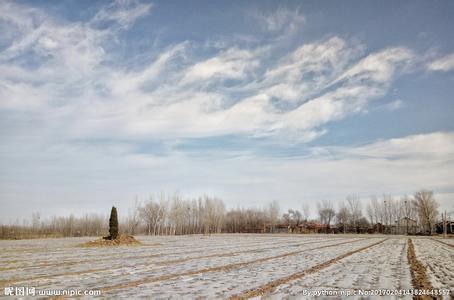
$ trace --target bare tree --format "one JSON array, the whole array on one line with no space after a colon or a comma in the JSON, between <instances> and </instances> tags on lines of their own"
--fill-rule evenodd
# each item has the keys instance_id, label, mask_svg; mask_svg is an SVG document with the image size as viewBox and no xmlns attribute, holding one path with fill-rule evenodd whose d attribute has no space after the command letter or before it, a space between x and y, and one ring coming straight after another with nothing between
<instances>
[{"instance_id":1,"label":"bare tree","mask_svg":"<svg viewBox=\"0 0 454 300\"><path fill-rule=\"evenodd\" d=\"M358 232L358 221L362 216L362 212L361 203L358 196L353 194L351 194L346 197L347 207L349 213L350 221L351 224L355 230L355 232Z\"/></svg>"},{"instance_id":2,"label":"bare tree","mask_svg":"<svg viewBox=\"0 0 454 300\"><path fill-rule=\"evenodd\" d=\"M408 225L409 221L411 218L410 216L412 209L414 206L411 202L407 195L406 195L401 198L401 204L403 216L405 220L405 227L406 227L405 231L408 236L409 233L409 229Z\"/></svg>"},{"instance_id":3,"label":"bare tree","mask_svg":"<svg viewBox=\"0 0 454 300\"><path fill-rule=\"evenodd\" d=\"M317 203L318 213L319 213L320 221L324 226L325 224L326 231L327 233L330 228L331 221L332 221L336 214L331 201L324 200L322 201Z\"/></svg>"},{"instance_id":4,"label":"bare tree","mask_svg":"<svg viewBox=\"0 0 454 300\"><path fill-rule=\"evenodd\" d=\"M278 221L279 217L280 211L279 203L275 200L271 202L268 207L268 212L271 229L271 233L275 231L275 226Z\"/></svg>"},{"instance_id":5,"label":"bare tree","mask_svg":"<svg viewBox=\"0 0 454 300\"><path fill-rule=\"evenodd\" d=\"M204 214L203 215L203 226L204 228L203 233L206 234L217 233L221 232L221 229L224 217L225 209L224 203L220 199L208 197L209 196L204 196L203 199Z\"/></svg>"},{"instance_id":6,"label":"bare tree","mask_svg":"<svg viewBox=\"0 0 454 300\"><path fill-rule=\"evenodd\" d=\"M343 233L346 233L349 220L350 220L349 211L347 207L346 206L344 201L341 201L339 204L338 211L336 215L337 224L342 228Z\"/></svg>"},{"instance_id":7,"label":"bare tree","mask_svg":"<svg viewBox=\"0 0 454 300\"><path fill-rule=\"evenodd\" d=\"M310 208L308 204L304 204L302 208L302 215L303 221L307 221L309 219L310 215Z\"/></svg>"},{"instance_id":8,"label":"bare tree","mask_svg":"<svg viewBox=\"0 0 454 300\"><path fill-rule=\"evenodd\" d=\"M297 231L300 224L301 224L302 220L302 216L301 212L297 210L289 209L287 213L285 214L284 215L284 219L286 219L289 229L293 232Z\"/></svg>"},{"instance_id":9,"label":"bare tree","mask_svg":"<svg viewBox=\"0 0 454 300\"><path fill-rule=\"evenodd\" d=\"M40 223L41 217L39 212L35 212L33 213L32 214L32 228L33 232L36 232L39 236Z\"/></svg>"},{"instance_id":10,"label":"bare tree","mask_svg":"<svg viewBox=\"0 0 454 300\"><path fill-rule=\"evenodd\" d=\"M433 226L435 222L436 218L438 214L438 208L439 206L438 202L434 199L432 191L422 190L415 193L413 202L417 211L419 217L422 225L425 231L431 235L433 230Z\"/></svg>"},{"instance_id":11,"label":"bare tree","mask_svg":"<svg viewBox=\"0 0 454 300\"><path fill-rule=\"evenodd\" d=\"M150 201L146 202L140 210L140 217L144 222L146 224L147 232L148 235L151 235L153 226L154 226L155 222L157 206L156 202L155 204L150 198Z\"/></svg>"},{"instance_id":12,"label":"bare tree","mask_svg":"<svg viewBox=\"0 0 454 300\"><path fill-rule=\"evenodd\" d=\"M372 225L374 225L379 223L383 224L384 220L383 215L383 207L376 196L372 196L368 204L366 209L369 220Z\"/></svg>"},{"instance_id":13,"label":"bare tree","mask_svg":"<svg viewBox=\"0 0 454 300\"><path fill-rule=\"evenodd\" d=\"M141 220L145 223L146 227L146 231L148 235L152 235L161 234L164 225L168 203L167 199L165 198L165 194L161 193L159 197L160 197L159 203L153 201L153 197L150 197L149 201L144 203L144 205L140 207L139 215Z\"/></svg>"},{"instance_id":14,"label":"bare tree","mask_svg":"<svg viewBox=\"0 0 454 300\"><path fill-rule=\"evenodd\" d=\"M172 235L178 235L182 234L184 211L184 204L182 198L176 193L172 196L171 205L169 213L169 219L171 228L170 230ZM163 198L165 197L160 197Z\"/></svg>"},{"instance_id":15,"label":"bare tree","mask_svg":"<svg viewBox=\"0 0 454 300\"><path fill-rule=\"evenodd\" d=\"M290 212L286 212L288 213L284 213L283 216L282 216L289 229L291 228L291 221L292 221Z\"/></svg>"},{"instance_id":16,"label":"bare tree","mask_svg":"<svg viewBox=\"0 0 454 300\"><path fill-rule=\"evenodd\" d=\"M207 234L225 232L264 232L268 230L273 231L276 225L283 221L292 231L309 218L309 205L304 205L302 211L290 209L279 218L279 202L273 201L264 208L239 208L226 211L223 201L215 197L204 196L197 199L187 200L176 194L169 196L163 192L141 204L136 200L127 217L123 219L119 218L120 227L130 234L143 233L151 235L163 235L203 233ZM344 202L340 202L337 213L330 201L322 201L317 204L317 209L320 220L328 232L334 219L343 232L354 231L358 232L372 224L380 223L387 226L389 232L395 227L395 232L406 224L399 221L415 218L424 229L431 233L437 216L438 204L433 197L433 192L423 190L416 193L412 201L407 196L397 200L390 196L384 195L382 201L373 196L366 208L368 220L362 217L361 203L356 195L349 195ZM0 224L0 238L30 238L42 236L56 237L63 236L69 237L73 236L104 235L108 230L104 215L88 214L78 217L72 215L64 217L53 216L49 219L42 219L38 213L34 213L29 220L17 221L8 225Z\"/></svg>"},{"instance_id":17,"label":"bare tree","mask_svg":"<svg viewBox=\"0 0 454 300\"><path fill-rule=\"evenodd\" d=\"M295 223L295 226L298 227L301 223L303 220L302 213L298 210L293 210L293 212L292 216Z\"/></svg>"},{"instance_id":18,"label":"bare tree","mask_svg":"<svg viewBox=\"0 0 454 300\"><path fill-rule=\"evenodd\" d=\"M126 225L127 227L126 232L131 235L134 235L140 223L140 203L136 197L134 204L132 208L129 208L127 220Z\"/></svg>"}]
</instances>

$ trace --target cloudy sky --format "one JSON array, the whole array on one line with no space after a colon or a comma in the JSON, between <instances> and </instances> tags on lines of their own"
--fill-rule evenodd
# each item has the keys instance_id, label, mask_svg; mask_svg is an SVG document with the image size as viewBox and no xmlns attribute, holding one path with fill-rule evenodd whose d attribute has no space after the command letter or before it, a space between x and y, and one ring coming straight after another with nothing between
<instances>
[{"instance_id":1,"label":"cloudy sky","mask_svg":"<svg viewBox=\"0 0 454 300\"><path fill-rule=\"evenodd\" d=\"M277 199L283 208L300 207L324 199L338 201L353 192L366 201L372 195L410 195L421 188L432 189L443 208L454 209L454 1L301 1L289 2L263 1L68 1L0 1L0 220L4 222L30 216L34 210L46 215L108 211L113 203L125 211L135 199L144 200L153 192L178 192L187 197L207 194L221 197L229 207L260 206Z\"/></svg>"}]
</instances>

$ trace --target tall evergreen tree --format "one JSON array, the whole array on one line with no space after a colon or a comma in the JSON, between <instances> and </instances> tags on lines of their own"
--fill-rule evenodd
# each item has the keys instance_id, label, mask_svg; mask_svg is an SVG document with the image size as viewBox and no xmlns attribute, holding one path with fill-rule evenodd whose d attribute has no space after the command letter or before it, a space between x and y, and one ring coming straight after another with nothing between
<instances>
[{"instance_id":1,"label":"tall evergreen tree","mask_svg":"<svg viewBox=\"0 0 454 300\"><path fill-rule=\"evenodd\" d=\"M118 223L117 212L116 207L113 206L111 210L111 212L109 220L109 236L111 240L116 239L118 236Z\"/></svg>"}]
</instances>

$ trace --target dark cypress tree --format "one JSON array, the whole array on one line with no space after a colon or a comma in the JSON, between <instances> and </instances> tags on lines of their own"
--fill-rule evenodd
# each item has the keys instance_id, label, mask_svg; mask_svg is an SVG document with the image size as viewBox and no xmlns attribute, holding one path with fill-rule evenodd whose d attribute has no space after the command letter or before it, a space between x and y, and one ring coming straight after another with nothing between
<instances>
[{"instance_id":1,"label":"dark cypress tree","mask_svg":"<svg viewBox=\"0 0 454 300\"><path fill-rule=\"evenodd\" d=\"M117 212L116 207L113 206L111 210L111 212L109 220L109 238L112 240L116 239L118 236L118 223Z\"/></svg>"}]
</instances>

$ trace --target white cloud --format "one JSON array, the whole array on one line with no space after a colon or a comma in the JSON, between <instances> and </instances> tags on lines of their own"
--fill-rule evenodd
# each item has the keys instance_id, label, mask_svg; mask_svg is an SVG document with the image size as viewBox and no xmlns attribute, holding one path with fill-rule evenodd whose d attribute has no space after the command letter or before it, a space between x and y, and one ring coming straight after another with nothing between
<instances>
[{"instance_id":1,"label":"white cloud","mask_svg":"<svg viewBox=\"0 0 454 300\"><path fill-rule=\"evenodd\" d=\"M337 37L319 41L299 47L266 69L260 65L271 53L262 47L250 50L233 47L222 49L213 56L201 61L192 59L186 52L195 50L186 42L167 48L142 68L129 71L115 67L107 67L101 63L110 59L103 49L104 38L115 33L94 29L78 23L61 25L50 20L27 33L39 37L27 46L43 57L45 52L51 55L39 69L32 71L44 82L37 88L34 83L27 84L18 79L28 71L9 63L1 65L10 80L0 92L3 107L29 107L28 98L52 111L55 100L64 97L68 113L74 112L78 117L68 117L74 121L69 134L74 134L79 138L106 135L110 138L160 136L180 138L185 136L198 137L226 134L244 134L252 136L274 135L278 134L302 141L308 141L321 135L326 131L320 127L327 123L361 111L366 107L369 101L384 94L396 71L406 66L411 59L411 52L405 48L386 49L358 61L364 47L360 45L351 45ZM276 107L275 101L294 103L288 108ZM72 96L67 91L74 91L76 95ZM23 92L14 94L18 89ZM74 101L67 101L75 96Z\"/></svg>"},{"instance_id":2,"label":"white cloud","mask_svg":"<svg viewBox=\"0 0 454 300\"><path fill-rule=\"evenodd\" d=\"M172 138L213 136L223 134L239 134L253 136L288 136L291 140L306 141L316 138L326 131L321 127L327 123L363 111L371 100L385 94L394 77L412 61L412 52L405 48L392 48L373 53L363 58L364 46L334 37L302 45L279 59L273 60L273 44L247 49L232 45L214 49L214 55L200 59L195 51L204 46L185 42L162 49L147 63L130 69L127 64L110 65L111 56L105 49L118 32L110 27L101 30L92 25L113 18L126 27L148 12L151 6L133 1L118 1L102 8L91 21L68 23L54 20L38 10L28 10L18 6L8 10L5 17L13 23L11 30L20 27L17 39L0 54L4 62L0 66L5 83L0 88L0 106L18 109L40 109L43 114L51 113L57 108L70 120L68 136L74 135L78 138L101 136L108 138L141 138L153 136ZM284 16L293 16L293 21L304 20L298 11L279 10L265 21L275 30L284 24ZM42 64L31 71L11 60L31 51ZM31 17L39 21L29 24L22 24L21 17Z\"/></svg>"},{"instance_id":3,"label":"white cloud","mask_svg":"<svg viewBox=\"0 0 454 300\"><path fill-rule=\"evenodd\" d=\"M397 68L411 64L414 59L414 55L410 49L399 47L397 48L393 48L385 49L376 53L370 54L345 72L339 79L339 81L346 80L357 82L371 81L376 84L383 83L388 84L393 77Z\"/></svg>"},{"instance_id":4,"label":"white cloud","mask_svg":"<svg viewBox=\"0 0 454 300\"><path fill-rule=\"evenodd\" d=\"M389 111L395 111L401 109L403 106L404 108L404 102L402 100L398 99L384 105L385 109L387 109Z\"/></svg>"},{"instance_id":5,"label":"white cloud","mask_svg":"<svg viewBox=\"0 0 454 300\"><path fill-rule=\"evenodd\" d=\"M397 72L406 68L412 61L413 55L410 50L403 48L393 48L383 50L377 53L373 53L358 62L352 62L361 51L361 46L348 48L345 41L338 38L332 38L323 43L306 45L296 50L275 69L267 71L264 81L275 82L280 82L277 89L273 86L265 91L272 96L281 96L275 92L282 90L283 83L289 89L282 94L281 98L304 103L295 109L284 113L279 116L280 128L286 128L296 130L310 130L334 120L338 120L350 114L361 112L366 108L369 101L384 95ZM316 94L325 89L323 94L311 99L307 94ZM316 73L307 81L305 77L305 72L312 74ZM299 89L291 90L291 86L299 86ZM304 83L309 82L306 90L304 90ZM328 88L332 85L336 88Z\"/></svg>"},{"instance_id":6,"label":"white cloud","mask_svg":"<svg viewBox=\"0 0 454 300\"><path fill-rule=\"evenodd\" d=\"M50 144L36 136L32 144L29 139L10 137L14 142L0 145L2 171L0 175L0 188L2 192L2 201L29 209L29 198L26 203L20 195L30 195L43 206L51 203L59 204L52 199L65 199L65 210L85 212L118 202L126 210L129 201L138 195L142 199L146 199L151 191L178 191L187 196L196 196L200 191L211 192L225 200L230 207L260 205L275 199L279 200L284 207L298 208L304 203L312 204L321 199L341 200L350 193L358 193L364 200L373 195L387 193L395 195L412 194L420 188L433 189L437 199L446 199L446 191L451 190L454 183L452 178L454 147L454 132L440 132L379 141L360 146L314 148L313 155L281 159L244 153L235 155L230 158L214 153L200 157L191 157L175 151L162 155L140 152L133 143L58 143ZM22 183L16 186L9 182Z\"/></svg>"},{"instance_id":7,"label":"white cloud","mask_svg":"<svg viewBox=\"0 0 454 300\"><path fill-rule=\"evenodd\" d=\"M296 102L306 99L315 94L319 93L322 89L327 88L334 79L339 76L342 71L357 58L362 51L361 46L357 45L349 46L346 41L338 37L333 37L326 40L319 41L301 46L281 59L277 61L275 66L267 70L263 77L264 92L285 101ZM287 91L282 93L283 83Z\"/></svg>"},{"instance_id":8,"label":"white cloud","mask_svg":"<svg viewBox=\"0 0 454 300\"><path fill-rule=\"evenodd\" d=\"M152 7L152 3L142 3L136 0L116 0L107 6L102 8L95 16L92 21L95 24L100 22L113 21L118 23L123 27L128 27L140 18L148 14Z\"/></svg>"},{"instance_id":9,"label":"white cloud","mask_svg":"<svg viewBox=\"0 0 454 300\"><path fill-rule=\"evenodd\" d=\"M236 48L230 48L209 59L202 62L196 63L188 69L183 79L184 83L192 82L198 80L221 78L224 79L242 79L251 71L259 65L257 58L251 51L244 50Z\"/></svg>"},{"instance_id":10,"label":"white cloud","mask_svg":"<svg viewBox=\"0 0 454 300\"><path fill-rule=\"evenodd\" d=\"M422 161L427 160L433 163L448 163L454 155L454 133L450 132L434 132L436 133L413 135L402 138L398 138L377 142L363 146L358 147L344 151L341 148L340 151L349 154L365 157L384 159L391 159Z\"/></svg>"},{"instance_id":11,"label":"white cloud","mask_svg":"<svg viewBox=\"0 0 454 300\"><path fill-rule=\"evenodd\" d=\"M122 70L115 70L107 77L106 82L107 87L109 88L114 96L121 97L126 97L131 93L135 93L141 90L145 83L155 81L160 79L160 75L166 71L166 67L174 60L185 53L188 43L184 42L168 48L159 55L154 61L147 65L139 71L130 72ZM163 75L167 77L167 74Z\"/></svg>"},{"instance_id":12,"label":"white cloud","mask_svg":"<svg viewBox=\"0 0 454 300\"><path fill-rule=\"evenodd\" d=\"M267 30L271 32L276 32L284 30L288 33L294 33L298 28L300 26L305 23L305 18L299 9L293 10L288 9L280 6L277 10L271 13L265 13L258 11L254 11L253 13L249 14L254 18Z\"/></svg>"},{"instance_id":13,"label":"white cloud","mask_svg":"<svg viewBox=\"0 0 454 300\"><path fill-rule=\"evenodd\" d=\"M429 70L434 71L446 72L454 70L454 54L451 54L444 57L434 61L428 64L427 67Z\"/></svg>"},{"instance_id":14,"label":"white cloud","mask_svg":"<svg viewBox=\"0 0 454 300\"><path fill-rule=\"evenodd\" d=\"M2 201L19 201L19 195L36 195L43 202L70 194L74 200L102 195L117 201L155 190L213 190L232 204L251 203L251 198L265 200L278 199L289 205L299 205L300 200L334 199L352 192L375 193L410 193L421 186L439 191L452 189L453 132L410 136L375 142L363 146L311 148L312 156L280 159L258 155L245 144L244 149L212 153L201 158L193 157L173 147L183 139L231 135L244 137L249 140L266 139L272 145L294 146L314 140L327 132L327 124L367 110L371 102L383 97L396 79L418 61L412 50L402 47L381 49L369 53L366 46L336 36L305 43L289 49L275 40L256 43L242 43L228 38L219 43L185 41L164 47L150 45L138 62L127 58L115 60L115 41L140 18L149 13L152 4L130 1L118 1L103 7L91 20L71 22L55 18L41 10L3 0L0 4L0 21L7 34L0 36L3 47L0 53L0 111L8 117L0 119L0 153ZM258 16L264 28L276 35L297 29L305 20L300 12L281 9L274 14ZM432 70L449 70L451 58L447 56L430 64ZM390 110L401 108L402 102L398 100L383 105ZM156 155L154 142L166 149ZM64 192L68 185L75 189L74 193ZM55 195L47 186L56 186Z\"/></svg>"}]
</instances>

